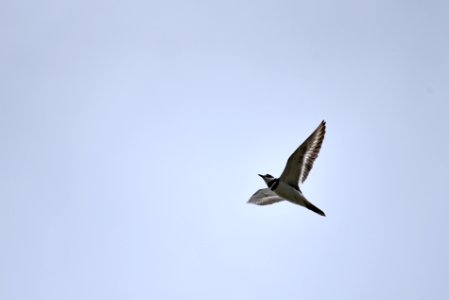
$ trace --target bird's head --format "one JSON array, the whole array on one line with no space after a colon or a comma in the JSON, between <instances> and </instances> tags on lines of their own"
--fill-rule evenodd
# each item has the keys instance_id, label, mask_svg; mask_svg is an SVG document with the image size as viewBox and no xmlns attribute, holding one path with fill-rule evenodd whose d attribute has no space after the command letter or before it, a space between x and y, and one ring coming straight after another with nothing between
<instances>
[{"instance_id":1,"label":"bird's head","mask_svg":"<svg viewBox=\"0 0 449 300\"><path fill-rule=\"evenodd\" d=\"M266 182L264 183L269 184L267 183L271 181L275 178L272 175L268 174L265 175L257 174Z\"/></svg>"}]
</instances>

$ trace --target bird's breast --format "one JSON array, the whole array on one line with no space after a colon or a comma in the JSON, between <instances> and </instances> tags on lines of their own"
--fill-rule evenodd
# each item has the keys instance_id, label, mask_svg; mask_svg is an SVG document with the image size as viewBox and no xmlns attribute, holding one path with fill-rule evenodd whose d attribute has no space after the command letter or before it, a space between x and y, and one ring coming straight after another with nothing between
<instances>
[{"instance_id":1,"label":"bird's breast","mask_svg":"<svg viewBox=\"0 0 449 300\"><path fill-rule=\"evenodd\" d=\"M277 194L281 197L287 199L295 199L299 197L297 196L301 196L301 195L300 191L297 190L286 183L282 181L281 180L278 186L274 191Z\"/></svg>"}]
</instances>

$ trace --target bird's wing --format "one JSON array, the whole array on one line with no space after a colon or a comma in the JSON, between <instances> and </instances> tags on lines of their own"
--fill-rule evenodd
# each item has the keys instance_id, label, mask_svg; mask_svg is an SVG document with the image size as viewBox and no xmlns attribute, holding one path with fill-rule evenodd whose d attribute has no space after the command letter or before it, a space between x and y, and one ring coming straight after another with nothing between
<instances>
[{"instance_id":1,"label":"bird's wing","mask_svg":"<svg viewBox=\"0 0 449 300\"><path fill-rule=\"evenodd\" d=\"M250 203L258 205L266 205L271 204L282 201L284 199L280 197L275 193L268 188L263 188L265 189L260 189L255 193L252 196L249 200L248 203Z\"/></svg>"},{"instance_id":2,"label":"bird's wing","mask_svg":"<svg viewBox=\"0 0 449 300\"><path fill-rule=\"evenodd\" d=\"M306 180L309 173L313 166L314 161L318 156L324 137L326 129L326 124L324 120L323 120L313 133L303 142L289 158L287 162L286 166L283 172L280 177L281 180L285 182L294 187L298 188L298 183L302 183Z\"/></svg>"}]
</instances>

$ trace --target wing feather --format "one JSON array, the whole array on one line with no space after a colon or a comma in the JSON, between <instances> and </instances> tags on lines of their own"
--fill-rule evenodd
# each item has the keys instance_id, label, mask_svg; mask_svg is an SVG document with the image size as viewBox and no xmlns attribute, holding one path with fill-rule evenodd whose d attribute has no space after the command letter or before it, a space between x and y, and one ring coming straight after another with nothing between
<instances>
[{"instance_id":1,"label":"wing feather","mask_svg":"<svg viewBox=\"0 0 449 300\"><path fill-rule=\"evenodd\" d=\"M286 166L283 172L279 178L290 185L298 188L298 184L303 183L307 179L308 175L312 168L315 160L318 156L325 135L326 129L326 122L323 120L320 124L315 130L295 151L289 158L287 162Z\"/></svg>"},{"instance_id":2,"label":"wing feather","mask_svg":"<svg viewBox=\"0 0 449 300\"><path fill-rule=\"evenodd\" d=\"M265 189L260 189L255 193L252 196L249 200L248 203L250 203L258 205L266 205L276 203L281 201L285 199L280 197L268 188L263 188Z\"/></svg>"}]
</instances>

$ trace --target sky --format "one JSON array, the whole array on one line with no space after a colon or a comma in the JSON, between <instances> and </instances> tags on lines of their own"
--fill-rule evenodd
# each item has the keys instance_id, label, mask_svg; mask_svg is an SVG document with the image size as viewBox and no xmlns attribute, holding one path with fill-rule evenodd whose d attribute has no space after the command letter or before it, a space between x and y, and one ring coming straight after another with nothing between
<instances>
[{"instance_id":1,"label":"sky","mask_svg":"<svg viewBox=\"0 0 449 300\"><path fill-rule=\"evenodd\" d=\"M100 1L8 1L0 2L0 298L13 300L110 299L449 299L449 202L447 186L449 163L449 5L447 1L332 1L328 0L308 1L179 1ZM307 198L327 214L325 218L299 206L286 202L261 207L245 203L264 183L257 173L280 176L288 157L323 119L328 123L326 136L319 156L302 189Z\"/></svg>"}]
</instances>

